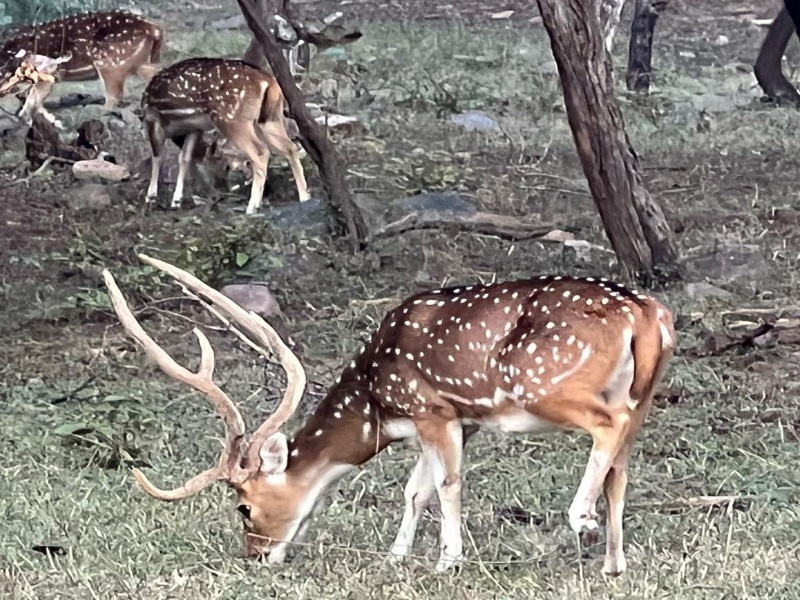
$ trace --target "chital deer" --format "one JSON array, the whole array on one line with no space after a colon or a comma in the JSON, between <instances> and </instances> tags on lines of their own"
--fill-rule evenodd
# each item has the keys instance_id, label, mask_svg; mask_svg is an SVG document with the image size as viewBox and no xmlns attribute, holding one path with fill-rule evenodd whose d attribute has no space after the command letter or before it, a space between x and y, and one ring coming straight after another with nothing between
<instances>
[{"instance_id":1,"label":"chital deer","mask_svg":"<svg viewBox=\"0 0 800 600\"><path fill-rule=\"evenodd\" d=\"M440 558L436 569L442 571L462 560L461 508L463 444L479 426L505 431L539 433L561 430L584 430L594 441L586 470L567 515L573 531L594 538L598 532L596 502L602 492L608 505L605 573L618 574L627 568L623 548L623 511L628 462L635 439L650 408L654 392L677 343L671 312L655 299L601 279L543 276L536 279L434 290L409 297L387 315L367 346L347 367L299 432L290 440L276 429L303 392L302 368L283 344L279 347L290 371L289 390L278 412L245 444L240 418L231 401L210 381L213 363L207 341L198 333L205 352L198 376L181 370L138 325L109 274L104 274L119 320L168 374L203 391L217 405L229 430L220 466L173 491L158 490L138 469L135 477L148 493L161 500L184 499L219 478L227 482L238 492L238 510L244 522L246 553L251 556L266 554L271 562L283 561L289 543L300 540L316 503L332 483L400 439L417 439L422 451L405 488L405 510L391 553L400 559L410 553L421 514L436 491L441 507ZM183 285L253 333L265 330L266 325L193 277L165 263L143 256L144 261L170 274Z\"/></svg>"},{"instance_id":2,"label":"chital deer","mask_svg":"<svg viewBox=\"0 0 800 600\"><path fill-rule=\"evenodd\" d=\"M171 208L180 208L185 179L197 142L205 132L216 130L235 148L246 155L252 163L253 179L251 194L246 213L254 214L261 207L271 151L287 157L297 186L300 202L310 198L298 150L289 136L284 117L284 97L276 79L265 71L240 60L216 58L191 58L172 65L158 72L148 85L142 97L142 117L146 137L152 150L152 172L147 194L147 202L155 201L158 191L158 178L167 138L172 139L180 148L178 176L171 204Z\"/></svg>"},{"instance_id":3,"label":"chital deer","mask_svg":"<svg viewBox=\"0 0 800 600\"><path fill-rule=\"evenodd\" d=\"M0 50L0 62L6 75L15 70L21 56L21 51L53 58L64 58L55 75L56 81L85 81L99 78L103 81L105 96L105 109L112 110L123 98L126 79L134 74L148 82L158 69L163 41L163 29L157 24L140 16L122 11L113 11L73 15L43 24L23 27L17 30ZM36 99L40 104L45 98Z\"/></svg>"}]
</instances>

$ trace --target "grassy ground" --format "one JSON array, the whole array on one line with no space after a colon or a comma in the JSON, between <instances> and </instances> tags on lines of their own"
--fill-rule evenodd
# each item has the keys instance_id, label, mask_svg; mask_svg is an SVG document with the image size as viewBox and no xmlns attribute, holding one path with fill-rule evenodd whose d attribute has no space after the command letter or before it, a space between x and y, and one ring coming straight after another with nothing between
<instances>
[{"instance_id":1,"label":"grassy ground","mask_svg":"<svg viewBox=\"0 0 800 600\"><path fill-rule=\"evenodd\" d=\"M242 560L240 530L229 491L219 486L176 506L151 501L132 481L130 466L142 466L167 486L215 462L221 427L205 402L157 372L121 332L102 292L99 271L110 267L150 332L184 364L196 366L197 349L188 331L202 313L185 301L156 302L179 294L136 263L136 250L188 266L214 284L252 277L270 283L286 314L276 325L295 342L312 383L293 430L394 300L423 287L542 273L614 274L609 253L595 250L584 256L561 246L446 232L414 232L384 241L358 258L332 239L291 234L243 217L244 197L174 213L142 211L143 179L119 187L112 206L96 213L74 210L68 176L55 175L0 190L0 398L0 596L11 598L224 598L263 597L443 599L532 598L792 598L800 596L798 464L800 453L799 349L791 344L744 348L698 359L692 352L721 327L720 313L734 306L789 308L798 304L800 245L795 224L774 218L774 208L796 203L797 112L761 106L749 70L764 32L734 16L736 7L691 9L680 5L660 23L655 94L643 99L619 93L629 131L641 158L645 181L676 227L690 282L708 282L731 293L727 298L698 298L686 284L658 292L678 314L681 346L666 379L673 393L659 399L636 449L625 521L630 572L610 581L600 575L603 546L579 553L565 514L586 462L588 439L570 435L538 439L481 434L468 446L465 511L468 563L460 574L434 575L438 514L432 510L424 521L414 559L403 565L390 564L385 555L400 521L402 487L416 456L401 446L387 452L333 489L292 564L276 567ZM386 201L422 190L458 191L486 209L560 226L576 226L580 238L607 246L575 155L542 27L522 19L514 26L466 22L367 22L363 41L347 49L348 71L335 76L346 90L342 110L362 116L367 131L339 139L349 166L351 187ZM212 331L221 383L241 405L251 426L272 410L280 395L283 375L226 337ZM490 112L508 135L466 133L447 122L451 105ZM109 146L130 165L146 155L138 128L117 129ZM231 53L247 43L243 36L205 33L202 46ZM279 201L294 201L287 166L278 160L271 174ZM688 509L681 500L714 494L742 497L718 506ZM169 60L191 51L191 37L176 33ZM244 252L249 260L238 272L226 259ZM321 57L314 69L330 76L333 61ZM53 557L40 551L46 544L62 549ZM309 183L319 191L317 175L309 168ZM623 63L624 36L615 60ZM731 43L712 44L723 33Z\"/></svg>"}]
</instances>

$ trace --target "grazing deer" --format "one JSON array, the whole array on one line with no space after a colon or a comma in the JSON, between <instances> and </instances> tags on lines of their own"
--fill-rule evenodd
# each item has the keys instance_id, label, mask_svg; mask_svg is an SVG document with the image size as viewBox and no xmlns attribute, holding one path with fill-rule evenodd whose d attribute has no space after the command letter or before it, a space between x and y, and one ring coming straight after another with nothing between
<instances>
[{"instance_id":1,"label":"grazing deer","mask_svg":"<svg viewBox=\"0 0 800 600\"><path fill-rule=\"evenodd\" d=\"M141 329L108 271L103 273L115 310L126 330L167 374L205 394L217 408L227 427L226 443L218 465L172 491L157 489L138 469L133 472L143 488L157 499L176 502L219 480L232 485L238 496L237 509L244 523L246 553L250 556L268 555L269 562L282 562L289 544L302 538L314 506L331 484L397 440L417 439L422 451L405 488L405 510L391 553L399 558L410 554L420 516L436 491L441 505L440 557L436 571L442 571L462 561L461 509L463 444L480 426L508 432L541 433L560 430L584 430L594 439L588 464L568 513L572 529L593 539L598 533L596 502L602 492L608 505L605 573L618 574L627 568L623 548L623 510L629 460L635 438L651 406L653 393L677 344L671 312L655 299L601 279L544 276L534 279L440 289L411 296L389 313L363 351L349 364L299 432L290 440L277 430L298 404L306 381L301 364L259 317L243 309L189 274L161 261L140 255L144 261L166 272L237 326L242 326L282 359L290 382L282 403L247 442L241 417L232 401L212 381L214 359L208 339L195 329L203 350L200 370L195 375L179 366Z\"/></svg>"},{"instance_id":2,"label":"grazing deer","mask_svg":"<svg viewBox=\"0 0 800 600\"><path fill-rule=\"evenodd\" d=\"M125 82L128 77L134 74L148 82L158 69L163 41L163 29L158 25L140 16L122 11L112 11L73 15L43 24L27 26L16 30L0 51L0 60L4 73L13 72L23 52L63 60L55 74L56 81L86 81L100 78L104 84L105 110L112 110L123 98ZM44 101L42 97L36 99L39 104Z\"/></svg>"},{"instance_id":3,"label":"grazing deer","mask_svg":"<svg viewBox=\"0 0 800 600\"><path fill-rule=\"evenodd\" d=\"M185 177L199 139L205 132L216 130L237 150L244 153L252 163L253 179L251 194L246 213L254 214L261 206L271 152L276 152L288 159L297 186L300 202L310 198L299 154L287 131L284 115L284 96L275 78L263 70L240 60L216 58L191 58L164 68L153 77L142 96L142 117L146 137L152 150L152 172L147 194L147 202L155 201L158 191L158 180L166 139L171 139L181 148L177 181L171 204L171 208L179 208L182 200Z\"/></svg>"}]
</instances>

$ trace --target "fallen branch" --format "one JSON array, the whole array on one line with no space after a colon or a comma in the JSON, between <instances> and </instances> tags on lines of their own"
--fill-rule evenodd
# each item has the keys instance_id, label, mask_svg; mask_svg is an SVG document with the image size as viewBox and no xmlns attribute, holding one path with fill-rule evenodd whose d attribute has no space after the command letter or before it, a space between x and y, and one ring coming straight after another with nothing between
<instances>
[{"instance_id":1,"label":"fallen branch","mask_svg":"<svg viewBox=\"0 0 800 600\"><path fill-rule=\"evenodd\" d=\"M377 240L414 230L437 229L451 228L456 230L497 236L504 239L517 240L524 240L536 238L543 238L557 227L550 225L538 225L526 224L511 216L481 212L477 212L469 216L451 215L436 215L432 216L418 212L414 212L384 226L376 231L368 238L367 243L373 243Z\"/></svg>"}]
</instances>

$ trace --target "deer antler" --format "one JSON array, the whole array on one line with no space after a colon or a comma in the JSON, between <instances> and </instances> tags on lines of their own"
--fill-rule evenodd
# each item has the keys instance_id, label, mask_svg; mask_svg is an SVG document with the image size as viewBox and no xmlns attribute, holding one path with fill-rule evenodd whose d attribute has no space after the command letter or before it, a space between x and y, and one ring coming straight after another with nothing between
<instances>
[{"instance_id":1,"label":"deer antler","mask_svg":"<svg viewBox=\"0 0 800 600\"><path fill-rule=\"evenodd\" d=\"M264 441L281 427L293 414L305 390L306 376L301 363L270 325L252 311L247 311L230 299L187 272L165 262L140 254L139 258L144 262L164 271L197 296L206 299L215 309L213 313L224 312L235 323L251 334L262 348L277 356L287 374L287 388L279 407L256 431L248 444L245 439L245 425L240 413L231 399L213 380L215 358L213 349L207 337L198 328L193 329L201 348L201 365L196 374L179 365L145 332L130 310L113 277L107 269L102 272L115 312L129 335L141 344L150 358L169 376L196 389L210 400L222 418L226 428L226 441L218 465L192 478L181 487L168 491L157 488L138 469L134 469L134 475L142 487L154 497L167 501L179 500L197 493L215 481L243 482L260 468L259 450Z\"/></svg>"}]
</instances>

